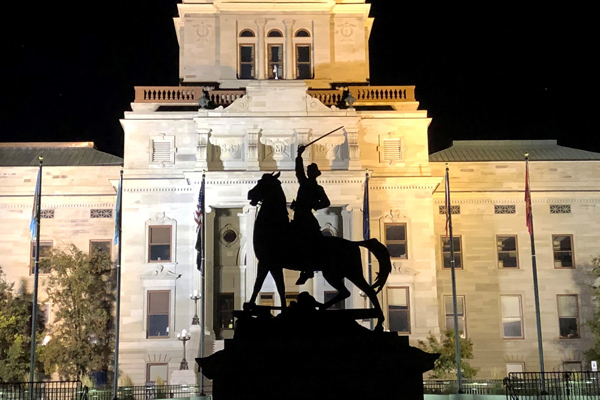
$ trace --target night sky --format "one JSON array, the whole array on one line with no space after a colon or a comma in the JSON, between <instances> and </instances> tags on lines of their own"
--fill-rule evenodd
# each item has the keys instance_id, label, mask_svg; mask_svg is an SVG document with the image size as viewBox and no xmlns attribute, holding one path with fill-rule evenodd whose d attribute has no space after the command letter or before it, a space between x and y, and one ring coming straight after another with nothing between
<instances>
[{"instance_id":1,"label":"night sky","mask_svg":"<svg viewBox=\"0 0 600 400\"><path fill-rule=\"evenodd\" d=\"M429 130L430 153L448 147L452 140L487 139L558 139L560 145L600 152L600 138L592 126L595 119L597 63L592 60L597 54L596 25L591 11L543 8L537 9L511 8L505 3L484 3L470 9L440 8L433 3L421 1L418 6L395 0L373 0L371 14L376 19L371 38L371 84L376 85L415 85L417 99L433 120ZM80 2L78 7L68 6L66 2L30 1L3 7L3 16L14 22L1 24L2 59L0 66L0 141L94 141L100 150L122 156L123 134L119 122L134 97L134 85L178 85L178 47L172 20L177 15L176 0L123 0L119 2Z\"/></svg>"}]
</instances>

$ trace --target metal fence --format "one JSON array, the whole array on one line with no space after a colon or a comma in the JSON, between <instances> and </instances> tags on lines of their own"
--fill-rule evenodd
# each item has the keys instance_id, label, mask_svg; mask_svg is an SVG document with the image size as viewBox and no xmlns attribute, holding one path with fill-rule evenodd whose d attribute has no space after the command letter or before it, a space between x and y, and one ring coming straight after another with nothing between
<instances>
[{"instance_id":1,"label":"metal fence","mask_svg":"<svg viewBox=\"0 0 600 400\"><path fill-rule=\"evenodd\" d=\"M463 393L468 394L478 394L485 395L496 394L505 395L505 390L502 380L463 380ZM458 384L456 380L424 380L423 384L424 386L424 394L454 394L458 393Z\"/></svg>"},{"instance_id":2,"label":"metal fence","mask_svg":"<svg viewBox=\"0 0 600 400\"><path fill-rule=\"evenodd\" d=\"M24 382L0 383L0 400L81 400L83 393L81 382L77 381L65 381L59 382L54 381L50 382Z\"/></svg>"},{"instance_id":3,"label":"metal fence","mask_svg":"<svg viewBox=\"0 0 600 400\"><path fill-rule=\"evenodd\" d=\"M508 377L504 379L507 399L514 400L526 399L563 400L585 400L600 399L600 372L583 371L581 372L544 372L546 373L534 372L510 373Z\"/></svg>"},{"instance_id":4,"label":"metal fence","mask_svg":"<svg viewBox=\"0 0 600 400\"><path fill-rule=\"evenodd\" d=\"M112 389L90 389L82 386L81 382L34 382L32 386L30 383L0 383L0 400L112 400L113 396ZM163 385L159 386L151 385L146 386L129 386L119 387L118 392L118 396L119 400L146 400L180 398L200 396L200 385ZM33 387L33 398L31 395Z\"/></svg>"}]
</instances>

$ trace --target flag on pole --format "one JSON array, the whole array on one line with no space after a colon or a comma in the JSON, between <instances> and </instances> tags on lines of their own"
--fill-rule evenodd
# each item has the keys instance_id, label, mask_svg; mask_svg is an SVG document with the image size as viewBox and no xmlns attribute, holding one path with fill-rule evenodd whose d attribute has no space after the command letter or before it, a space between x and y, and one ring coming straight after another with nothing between
<instances>
[{"instance_id":1,"label":"flag on pole","mask_svg":"<svg viewBox=\"0 0 600 400\"><path fill-rule=\"evenodd\" d=\"M526 167L525 188L525 192L526 214L526 223L528 230L530 236L533 235L533 224L532 211L531 198L529 180L528 156L526 155Z\"/></svg>"},{"instance_id":2,"label":"flag on pole","mask_svg":"<svg viewBox=\"0 0 600 400\"><path fill-rule=\"evenodd\" d=\"M31 239L32 241L36 240L38 223L40 218L40 205L37 199L40 197L41 185L41 166L38 171L38 172L35 190L33 206L32 215L30 223Z\"/></svg>"},{"instance_id":3,"label":"flag on pole","mask_svg":"<svg viewBox=\"0 0 600 400\"><path fill-rule=\"evenodd\" d=\"M114 218L115 222L114 238L113 242L115 245L121 240L120 235L121 237L120 227L121 229L121 220L122 198L122 191L123 171L121 170L120 178L117 190L117 198L115 208L115 214Z\"/></svg>"},{"instance_id":4,"label":"flag on pole","mask_svg":"<svg viewBox=\"0 0 600 400\"><path fill-rule=\"evenodd\" d=\"M197 268L202 274L203 270L204 248L204 240L205 220L204 222L205 216L204 212L205 208L205 174L203 174L200 188L197 206L194 215L194 220L196 224L197 239L195 247L198 253L197 256Z\"/></svg>"},{"instance_id":5,"label":"flag on pole","mask_svg":"<svg viewBox=\"0 0 600 400\"><path fill-rule=\"evenodd\" d=\"M445 211L446 215L445 236L446 240L448 240L449 223L450 219L451 211L450 199L449 178L449 169L447 166L446 170L445 183Z\"/></svg>"},{"instance_id":6,"label":"flag on pole","mask_svg":"<svg viewBox=\"0 0 600 400\"><path fill-rule=\"evenodd\" d=\"M369 205L369 176L366 172L366 177L364 189L363 210L363 240L367 240L370 239L370 217L369 212L370 214Z\"/></svg>"}]
</instances>

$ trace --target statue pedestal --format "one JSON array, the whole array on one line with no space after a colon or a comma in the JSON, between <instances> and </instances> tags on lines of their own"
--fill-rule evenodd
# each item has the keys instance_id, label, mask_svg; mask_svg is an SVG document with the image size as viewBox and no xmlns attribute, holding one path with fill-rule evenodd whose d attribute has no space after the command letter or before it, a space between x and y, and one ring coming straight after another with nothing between
<instances>
[{"instance_id":1,"label":"statue pedestal","mask_svg":"<svg viewBox=\"0 0 600 400\"><path fill-rule=\"evenodd\" d=\"M225 349L208 357L197 360L205 376L213 380L213 400L267 400L324 399L331 400L356 398L361 399L423 399L423 373L433 368L437 355L429 354L408 345L408 337L399 337L396 333L372 332L355 322L351 310L317 311L313 308L299 304L285 310L278 317L272 317L269 312L236 312L238 319L234 339L225 341Z\"/></svg>"},{"instance_id":2,"label":"statue pedestal","mask_svg":"<svg viewBox=\"0 0 600 400\"><path fill-rule=\"evenodd\" d=\"M180 384L189 385L196 385L196 373L193 369L191 370L176 370L171 373L169 384L172 385L182 385Z\"/></svg>"}]
</instances>

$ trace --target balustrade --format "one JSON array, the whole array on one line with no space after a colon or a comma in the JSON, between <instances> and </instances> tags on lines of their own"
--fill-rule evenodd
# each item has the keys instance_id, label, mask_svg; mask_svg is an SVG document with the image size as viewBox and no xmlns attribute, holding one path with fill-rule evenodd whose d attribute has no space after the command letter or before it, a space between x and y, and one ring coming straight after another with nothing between
<instances>
[{"instance_id":1,"label":"balustrade","mask_svg":"<svg viewBox=\"0 0 600 400\"><path fill-rule=\"evenodd\" d=\"M183 104L197 104L205 88L201 86L155 87L141 86L135 88L135 103ZM414 86L349 86L348 90L356 100L356 105L376 103L388 104L390 103L415 101L414 92ZM245 89L228 90L207 88L208 99L218 106L227 106L231 104L237 99L245 95ZM345 93L344 89L308 89L308 94L328 106L336 105L343 102Z\"/></svg>"}]
</instances>

